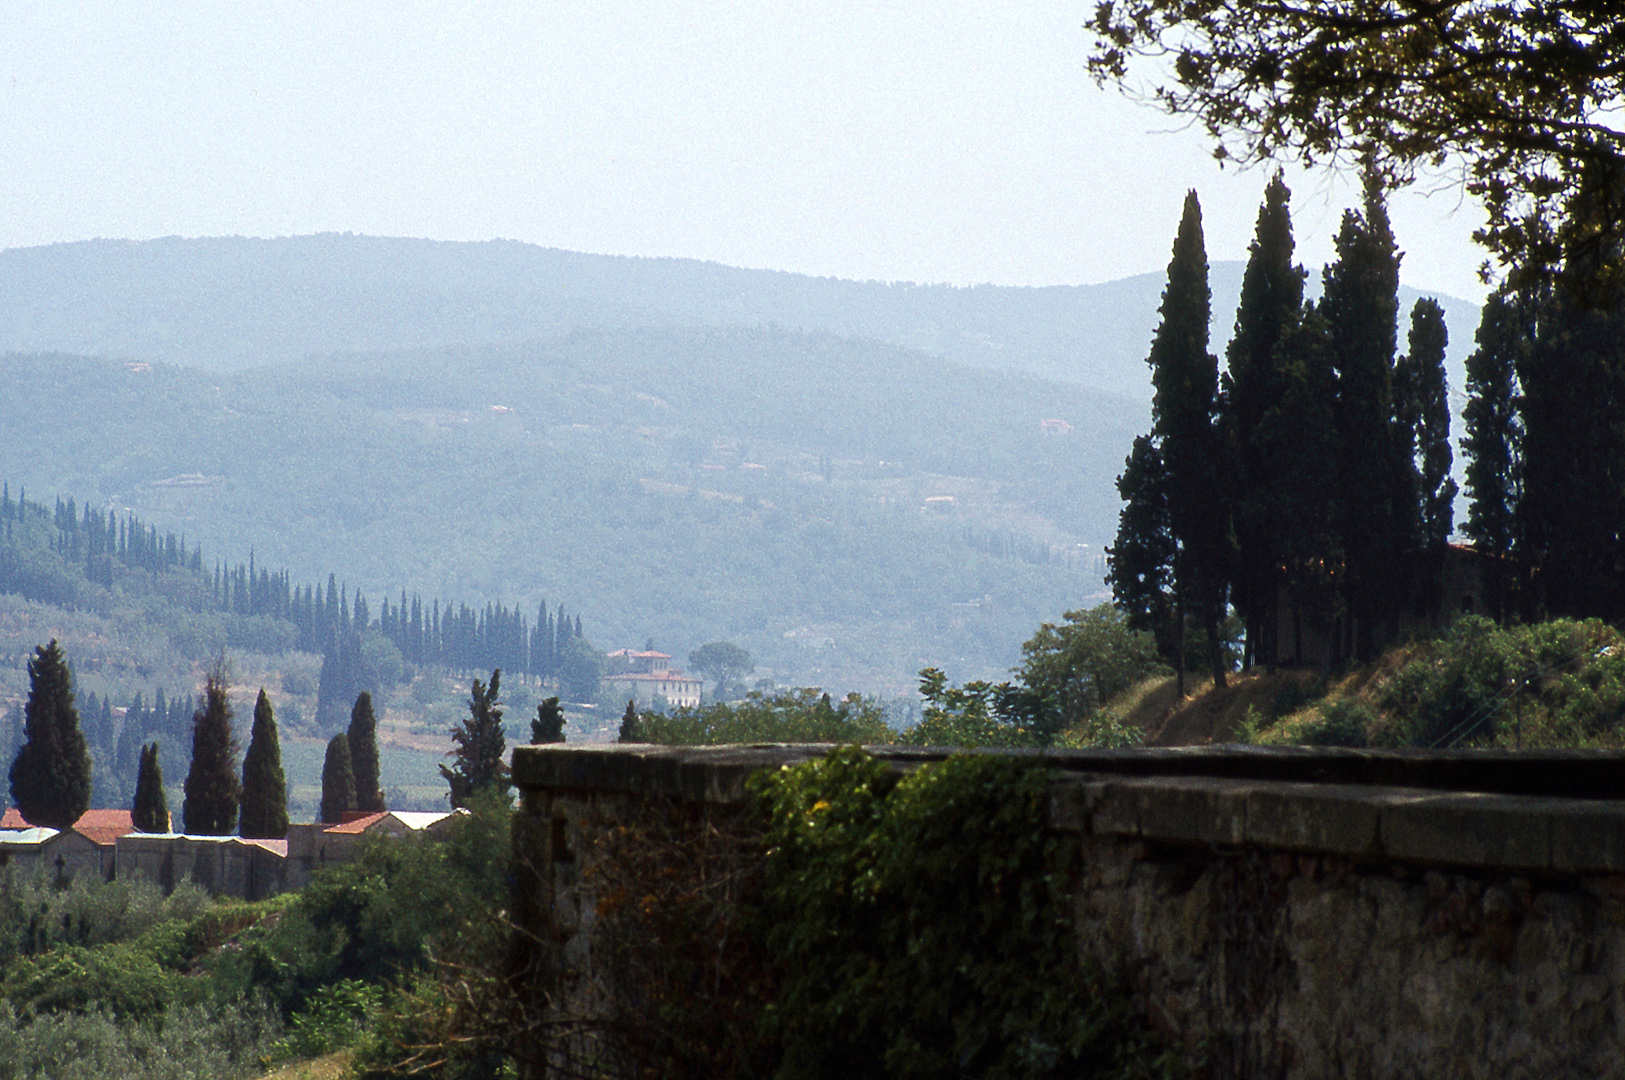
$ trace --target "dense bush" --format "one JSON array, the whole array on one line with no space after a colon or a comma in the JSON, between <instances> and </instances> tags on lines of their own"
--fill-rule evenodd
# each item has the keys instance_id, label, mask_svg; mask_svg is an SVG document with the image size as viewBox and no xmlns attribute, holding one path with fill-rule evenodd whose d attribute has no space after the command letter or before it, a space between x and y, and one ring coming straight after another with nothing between
<instances>
[{"instance_id":1,"label":"dense bush","mask_svg":"<svg viewBox=\"0 0 1625 1080\"><path fill-rule=\"evenodd\" d=\"M1481 616L1464 616L1436 640L1415 646L1415 655L1382 686L1379 705L1390 720L1380 734L1385 743L1433 748L1463 745L1544 746L1619 745L1622 735L1618 725L1625 712L1625 637L1599 620L1560 620L1502 628Z\"/></svg>"},{"instance_id":2,"label":"dense bush","mask_svg":"<svg viewBox=\"0 0 1625 1080\"><path fill-rule=\"evenodd\" d=\"M734 743L883 743L893 741L894 734L885 722L883 709L874 701L852 693L838 703L816 689L801 689L768 695L756 690L740 701L677 710L671 714L645 713L638 719L637 740L668 745L704 745Z\"/></svg>"},{"instance_id":3,"label":"dense bush","mask_svg":"<svg viewBox=\"0 0 1625 1080\"><path fill-rule=\"evenodd\" d=\"M1079 968L1066 905L1075 848L1045 829L1047 773L1010 758L957 756L902 776L858 748L842 748L806 765L763 775L757 782L768 817L764 919L768 947L780 970L778 993L766 1009L766 1022L781 1044L781 1080L835 1076L859 1078L1146 1076L1166 1068L1129 1019L1127 1000L1096 974Z\"/></svg>"},{"instance_id":4,"label":"dense bush","mask_svg":"<svg viewBox=\"0 0 1625 1080\"><path fill-rule=\"evenodd\" d=\"M277 1011L259 998L174 1006L161 1016L130 1023L99 1007L32 1017L20 1014L8 1002L0 1001L0 1080L182 1080L231 1080L260 1074L262 1059L271 1052L283 1030Z\"/></svg>"}]
</instances>

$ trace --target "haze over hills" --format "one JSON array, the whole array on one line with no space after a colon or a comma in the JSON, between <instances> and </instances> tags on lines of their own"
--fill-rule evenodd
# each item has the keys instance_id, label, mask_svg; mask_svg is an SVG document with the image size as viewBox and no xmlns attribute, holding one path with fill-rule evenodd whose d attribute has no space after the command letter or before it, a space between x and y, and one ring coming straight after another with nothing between
<instances>
[{"instance_id":1,"label":"haze over hills","mask_svg":"<svg viewBox=\"0 0 1625 1080\"><path fill-rule=\"evenodd\" d=\"M1039 622L1101 597L1100 556L1117 523L1115 479L1133 437L1148 425L1149 381L1144 361L1163 285L1160 274L1077 288L964 288L850 282L676 260L581 255L515 243L448 243L332 235L277 239L97 241L0 252L0 400L0 475L39 498L59 494L134 511L231 562L255 553L309 581L334 572L372 594L409 591L457 602L569 602L601 647L653 644L679 656L708 639L736 639L780 682L899 693L922 665L944 666L954 678L1001 677ZM1214 264L1214 351L1227 341L1242 264ZM1447 298L1456 395L1477 309Z\"/></svg>"},{"instance_id":2,"label":"haze over hills","mask_svg":"<svg viewBox=\"0 0 1625 1080\"><path fill-rule=\"evenodd\" d=\"M325 234L275 239L165 239L142 242L100 240L0 251L0 350L69 352L230 370L336 352L522 342L574 329L661 326L772 326L855 337L911 348L976 367L1013 370L1143 399L1150 395L1144 355L1155 325L1163 275L1147 274L1096 285L1027 288L860 282L730 267L695 260L588 255L508 241L472 243ZM1212 267L1215 348L1228 339L1243 264L1217 260ZM1476 306L1445 297L1457 366L1476 325ZM1405 289L1404 310L1420 295Z\"/></svg>"}]
</instances>

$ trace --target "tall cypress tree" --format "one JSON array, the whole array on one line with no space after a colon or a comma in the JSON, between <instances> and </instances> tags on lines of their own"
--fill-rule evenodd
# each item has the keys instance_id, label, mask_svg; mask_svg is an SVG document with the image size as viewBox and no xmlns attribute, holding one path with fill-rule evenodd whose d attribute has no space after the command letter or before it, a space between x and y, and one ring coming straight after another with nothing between
<instances>
[{"instance_id":1,"label":"tall cypress tree","mask_svg":"<svg viewBox=\"0 0 1625 1080\"><path fill-rule=\"evenodd\" d=\"M217 663L207 676L204 691L192 721L192 753L189 771L185 782L182 814L185 833L193 835L230 835L236 827L242 789L238 771L237 748L231 725L232 712L228 694L228 680L223 664Z\"/></svg>"},{"instance_id":2,"label":"tall cypress tree","mask_svg":"<svg viewBox=\"0 0 1625 1080\"><path fill-rule=\"evenodd\" d=\"M1341 614L1341 598L1335 585L1345 563L1339 530L1340 501L1336 493L1342 455L1336 421L1336 387L1329 327L1313 304L1307 304L1297 322L1283 333L1275 353L1281 386L1279 398L1263 415L1253 435L1261 455L1270 461L1271 483L1256 493L1254 512L1270 533L1269 542L1279 561L1289 604L1286 625L1269 619L1264 648L1270 657L1291 656L1296 664L1318 659L1326 667L1336 658L1330 651L1314 658L1305 652L1306 631L1327 642Z\"/></svg>"},{"instance_id":3,"label":"tall cypress tree","mask_svg":"<svg viewBox=\"0 0 1625 1080\"><path fill-rule=\"evenodd\" d=\"M1244 276L1233 336L1226 350L1227 369L1221 385L1221 428L1229 476L1238 550L1232 594L1247 629L1245 660L1249 663L1266 635L1273 641L1274 628L1270 621L1281 584L1283 560L1278 524L1271 513L1282 478L1280 448L1260 439L1259 427L1287 393L1289 380L1277 351L1281 338L1299 322L1306 270L1292 261L1295 247L1289 209L1290 192L1278 171L1266 187Z\"/></svg>"},{"instance_id":4,"label":"tall cypress tree","mask_svg":"<svg viewBox=\"0 0 1625 1080\"><path fill-rule=\"evenodd\" d=\"M1464 412L1465 430L1463 447L1469 513L1463 531L1480 553L1486 604L1497 621L1509 614L1515 575L1511 570L1519 481L1522 431L1517 407L1518 391L1516 370L1519 356L1532 346L1530 306L1515 294L1499 291L1487 298L1476 335L1476 348L1466 363L1468 401Z\"/></svg>"},{"instance_id":5,"label":"tall cypress tree","mask_svg":"<svg viewBox=\"0 0 1625 1080\"><path fill-rule=\"evenodd\" d=\"M1523 481L1518 510L1521 555L1531 564L1546 614L1617 619L1625 615L1625 578L1618 560L1625 538L1625 428L1619 420L1625 408L1625 309L1589 308L1571 296L1557 294L1543 306L1533 347L1519 357L1518 380L1522 389Z\"/></svg>"},{"instance_id":6,"label":"tall cypress tree","mask_svg":"<svg viewBox=\"0 0 1625 1080\"><path fill-rule=\"evenodd\" d=\"M355 783L351 752L346 733L340 732L332 737L327 746L322 775L322 791L320 811L321 822L331 824L342 823L346 815L357 810Z\"/></svg>"},{"instance_id":7,"label":"tall cypress tree","mask_svg":"<svg viewBox=\"0 0 1625 1080\"><path fill-rule=\"evenodd\" d=\"M505 797L511 788L508 766L504 760L506 742L499 697L501 669L493 669L488 685L474 679L469 704L469 716L450 731L455 745L453 766L439 765L440 771L450 788L448 799L454 808L466 807L477 792L489 787L497 787Z\"/></svg>"},{"instance_id":8,"label":"tall cypress tree","mask_svg":"<svg viewBox=\"0 0 1625 1080\"><path fill-rule=\"evenodd\" d=\"M1453 509L1457 486L1451 475L1453 455L1450 443L1450 417L1445 360L1448 337L1443 310L1436 301L1426 298L1418 300L1412 310L1407 352L1396 365L1396 413L1405 429L1401 434L1411 451L1417 493L1411 529L1416 538L1416 580L1429 612L1437 609L1441 596L1445 554L1453 527Z\"/></svg>"},{"instance_id":9,"label":"tall cypress tree","mask_svg":"<svg viewBox=\"0 0 1625 1080\"><path fill-rule=\"evenodd\" d=\"M265 690L261 688L256 701L250 744L243 761L242 801L239 828L240 835L250 838L282 839L287 835L288 823L286 781L280 757L279 735L272 707Z\"/></svg>"},{"instance_id":10,"label":"tall cypress tree","mask_svg":"<svg viewBox=\"0 0 1625 1080\"><path fill-rule=\"evenodd\" d=\"M376 732L376 722L370 692L362 691L356 698L347 732L355 784L357 809L370 814L386 810L385 797L380 786L379 755Z\"/></svg>"},{"instance_id":11,"label":"tall cypress tree","mask_svg":"<svg viewBox=\"0 0 1625 1080\"><path fill-rule=\"evenodd\" d=\"M71 674L57 641L53 638L47 646L37 647L27 666L31 687L25 707L24 740L10 768L10 786L13 803L25 819L34 825L64 830L70 828L90 805L92 764L75 705Z\"/></svg>"},{"instance_id":12,"label":"tall cypress tree","mask_svg":"<svg viewBox=\"0 0 1625 1080\"><path fill-rule=\"evenodd\" d=\"M1177 648L1171 592L1174 543L1168 520L1166 488L1161 454L1151 436L1137 436L1115 485L1123 502L1116 539L1108 551L1108 578L1115 606L1123 612L1130 629L1152 632L1162 655L1172 659Z\"/></svg>"},{"instance_id":13,"label":"tall cypress tree","mask_svg":"<svg viewBox=\"0 0 1625 1080\"><path fill-rule=\"evenodd\" d=\"M1224 611L1232 529L1220 471L1221 452L1214 424L1217 387L1217 359L1208 349L1211 299L1199 201L1193 190L1186 197L1160 309L1160 321L1148 356L1154 388L1153 427L1165 468L1169 520L1175 544L1174 579L1181 638L1185 619L1192 619L1207 632L1210 667L1216 684L1224 686L1225 674L1218 634ZM1183 642L1177 659L1183 684Z\"/></svg>"},{"instance_id":14,"label":"tall cypress tree","mask_svg":"<svg viewBox=\"0 0 1625 1080\"><path fill-rule=\"evenodd\" d=\"M1416 545L1414 528L1415 480L1409 441L1395 421L1393 391L1397 330L1399 256L1375 172L1367 172L1363 212L1346 211L1335 243L1338 259L1324 270L1321 311L1327 322L1338 378L1338 424L1343 468L1339 487L1343 498L1340 527L1346 558L1343 600L1354 626L1354 651L1362 660L1372 656L1379 640L1379 624L1395 616L1400 599L1408 593L1407 562Z\"/></svg>"},{"instance_id":15,"label":"tall cypress tree","mask_svg":"<svg viewBox=\"0 0 1625 1080\"><path fill-rule=\"evenodd\" d=\"M143 747L140 751L138 773L132 807L132 824L137 831L148 833L167 833L170 829L170 818L163 782L158 743L154 742Z\"/></svg>"}]
</instances>

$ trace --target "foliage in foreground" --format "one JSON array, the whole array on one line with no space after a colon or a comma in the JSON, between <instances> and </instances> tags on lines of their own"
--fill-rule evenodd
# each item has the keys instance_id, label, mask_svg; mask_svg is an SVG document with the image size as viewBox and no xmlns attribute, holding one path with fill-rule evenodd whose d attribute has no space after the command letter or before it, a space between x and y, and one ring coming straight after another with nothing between
<instances>
[{"instance_id":1,"label":"foliage in foreground","mask_svg":"<svg viewBox=\"0 0 1625 1080\"><path fill-rule=\"evenodd\" d=\"M1616 746L1625 744L1625 635L1599 620L1559 619L1541 623L1501 627L1483 616L1465 615L1438 635L1392 649L1353 692L1329 694L1309 717L1292 725L1253 723L1251 734L1256 741L1330 746L1539 748ZM1292 700L1278 714L1290 713L1301 703Z\"/></svg>"},{"instance_id":2,"label":"foliage in foreground","mask_svg":"<svg viewBox=\"0 0 1625 1080\"><path fill-rule=\"evenodd\" d=\"M769 819L764 913L768 947L781 969L778 996L766 1009L766 1024L783 1046L779 1077L952 1077L1146 1076L1168 1068L1130 1022L1126 997L1113 993L1097 974L1079 970L1065 897L1076 849L1045 829L1046 773L1009 759L957 756L902 776L858 748L840 748L822 759L766 776L758 787Z\"/></svg>"}]
</instances>

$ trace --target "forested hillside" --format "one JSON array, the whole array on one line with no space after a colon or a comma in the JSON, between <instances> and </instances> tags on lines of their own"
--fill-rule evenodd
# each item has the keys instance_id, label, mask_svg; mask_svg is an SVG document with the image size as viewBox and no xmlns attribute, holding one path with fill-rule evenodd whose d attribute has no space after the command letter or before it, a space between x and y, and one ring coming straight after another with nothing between
<instances>
[{"instance_id":1,"label":"forested hillside","mask_svg":"<svg viewBox=\"0 0 1625 1080\"><path fill-rule=\"evenodd\" d=\"M911 687L918 667L937 663L964 677L1002 674L1032 627L1099 590L1099 539L1111 533L1116 462L1141 413L1130 403L1024 377L960 367L904 350L775 330L582 331L533 346L346 356L230 374L59 356L11 356L0 361L0 409L14 479L38 495L62 492L97 506L135 511L235 562L248 556L320 583L329 572L375 596L414 593L480 606L499 601L531 613L540 601L568 596L602 648L653 643L674 655L719 637L738 641L779 682L894 693Z\"/></svg>"}]
</instances>

